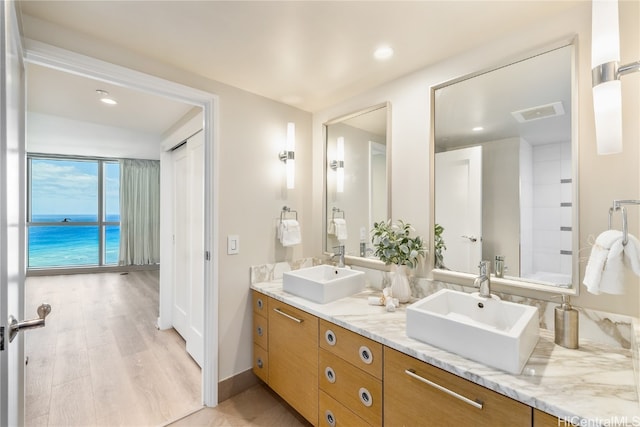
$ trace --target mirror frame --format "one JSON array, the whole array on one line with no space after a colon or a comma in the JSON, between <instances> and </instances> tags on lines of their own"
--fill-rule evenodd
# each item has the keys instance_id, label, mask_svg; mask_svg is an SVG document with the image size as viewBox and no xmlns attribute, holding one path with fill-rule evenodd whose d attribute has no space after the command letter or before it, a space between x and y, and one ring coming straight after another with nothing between
<instances>
[{"instance_id":1,"label":"mirror frame","mask_svg":"<svg viewBox=\"0 0 640 427\"><path fill-rule=\"evenodd\" d=\"M563 288L536 282L513 278L497 278L492 274L491 279L492 285L498 285L497 290L513 294L513 288L541 291L548 293L578 296L580 287L579 252L579 163L578 119L579 114L577 58L578 46L577 36L573 36L531 50L507 59L491 67L453 79L431 87L430 94L430 144L429 151L430 183L429 187L430 209L430 231L429 258L433 280L473 287L473 281L478 275L435 268L434 230L435 222L435 94L438 89L490 72L553 50L567 46L572 47L571 62L571 91L572 115L571 119L572 175L573 184L572 207L572 288Z\"/></svg>"},{"instance_id":2,"label":"mirror frame","mask_svg":"<svg viewBox=\"0 0 640 427\"><path fill-rule=\"evenodd\" d=\"M391 218L391 130L391 104L388 100L381 103L352 112L329 120L323 123L323 194L323 218L322 237L323 241L322 245L325 256L331 256L332 254L327 247L328 208L327 199L328 194L327 183L328 164L327 149L328 126L332 124L336 124L357 116L386 107L386 180L387 208L387 217ZM380 270L389 270L390 266L385 265L381 260L350 255L345 255L345 264L360 266Z\"/></svg>"}]
</instances>

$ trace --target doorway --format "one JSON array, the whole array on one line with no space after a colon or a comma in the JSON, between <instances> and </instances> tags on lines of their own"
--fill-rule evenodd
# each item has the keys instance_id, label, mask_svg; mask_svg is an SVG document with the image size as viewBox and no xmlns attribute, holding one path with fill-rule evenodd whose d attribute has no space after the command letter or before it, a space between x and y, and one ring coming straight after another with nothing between
<instances>
[{"instance_id":1,"label":"doorway","mask_svg":"<svg viewBox=\"0 0 640 427\"><path fill-rule=\"evenodd\" d=\"M203 108L204 159L204 210L205 214L204 233L205 251L209 254L203 270L204 284L204 343L201 380L202 388L201 404L214 407L217 403L217 393L218 375L217 371L218 349L218 334L216 317L218 300L217 261L217 235L216 231L217 209L213 195L217 190L217 181L213 172L217 160L214 156L217 140L214 136L215 116L218 101L215 95L182 85L88 57L42 44L26 49L25 56L26 62L44 66L142 91L146 93L169 98ZM172 305L171 290L160 288L158 298L160 317L170 312ZM171 261L163 259L163 263Z\"/></svg>"}]
</instances>

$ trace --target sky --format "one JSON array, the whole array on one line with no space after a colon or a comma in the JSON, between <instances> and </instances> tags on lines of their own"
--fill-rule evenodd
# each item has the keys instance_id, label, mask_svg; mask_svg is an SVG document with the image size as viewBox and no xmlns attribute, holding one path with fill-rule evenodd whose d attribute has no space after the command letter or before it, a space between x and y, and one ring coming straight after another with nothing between
<instances>
[{"instance_id":1,"label":"sky","mask_svg":"<svg viewBox=\"0 0 640 427\"><path fill-rule=\"evenodd\" d=\"M59 160L43 159L31 159L31 209L32 215L94 215L97 219L98 205L98 161ZM105 207L107 215L119 213L119 163L105 163Z\"/></svg>"}]
</instances>

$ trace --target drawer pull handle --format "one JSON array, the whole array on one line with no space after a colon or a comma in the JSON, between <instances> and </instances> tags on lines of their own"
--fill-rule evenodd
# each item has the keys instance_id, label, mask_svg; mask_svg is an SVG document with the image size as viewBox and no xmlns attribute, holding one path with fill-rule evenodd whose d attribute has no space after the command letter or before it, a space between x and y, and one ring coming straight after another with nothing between
<instances>
[{"instance_id":1,"label":"drawer pull handle","mask_svg":"<svg viewBox=\"0 0 640 427\"><path fill-rule=\"evenodd\" d=\"M405 370L404 372L408 375L415 379L433 387L472 406L478 409L483 409L483 404L480 402L474 401L440 385L422 377L418 375L412 370Z\"/></svg>"},{"instance_id":2,"label":"drawer pull handle","mask_svg":"<svg viewBox=\"0 0 640 427\"><path fill-rule=\"evenodd\" d=\"M263 300L261 299L257 299L256 304L259 310L263 309Z\"/></svg>"},{"instance_id":3,"label":"drawer pull handle","mask_svg":"<svg viewBox=\"0 0 640 427\"><path fill-rule=\"evenodd\" d=\"M333 384L336 380L336 376L334 370L330 367L326 367L325 370L325 376L329 382Z\"/></svg>"},{"instance_id":4,"label":"drawer pull handle","mask_svg":"<svg viewBox=\"0 0 640 427\"><path fill-rule=\"evenodd\" d=\"M304 321L301 319L299 319L284 312L277 308L272 309L277 313L286 317L298 323L302 323Z\"/></svg>"},{"instance_id":5,"label":"drawer pull handle","mask_svg":"<svg viewBox=\"0 0 640 427\"><path fill-rule=\"evenodd\" d=\"M256 364L258 368L262 369L264 365L262 360L259 356L259 358L257 358Z\"/></svg>"},{"instance_id":6,"label":"drawer pull handle","mask_svg":"<svg viewBox=\"0 0 640 427\"><path fill-rule=\"evenodd\" d=\"M359 350L359 354L362 361L366 364L371 364L373 361L373 355L370 349L366 346L361 346Z\"/></svg>"},{"instance_id":7,"label":"drawer pull handle","mask_svg":"<svg viewBox=\"0 0 640 427\"><path fill-rule=\"evenodd\" d=\"M258 335L259 336L263 336L263 328L260 326L258 326L256 330Z\"/></svg>"},{"instance_id":8,"label":"drawer pull handle","mask_svg":"<svg viewBox=\"0 0 640 427\"><path fill-rule=\"evenodd\" d=\"M361 401L365 406L370 407L373 403L373 399L370 392L365 388L363 387L359 389L359 397Z\"/></svg>"},{"instance_id":9,"label":"drawer pull handle","mask_svg":"<svg viewBox=\"0 0 640 427\"><path fill-rule=\"evenodd\" d=\"M326 410L325 413L325 419L327 423L330 427L335 427L336 425L336 421L332 411L328 410Z\"/></svg>"},{"instance_id":10,"label":"drawer pull handle","mask_svg":"<svg viewBox=\"0 0 640 427\"><path fill-rule=\"evenodd\" d=\"M325 339L328 344L332 346L335 346L337 341L337 338L332 330L328 329L325 333Z\"/></svg>"}]
</instances>

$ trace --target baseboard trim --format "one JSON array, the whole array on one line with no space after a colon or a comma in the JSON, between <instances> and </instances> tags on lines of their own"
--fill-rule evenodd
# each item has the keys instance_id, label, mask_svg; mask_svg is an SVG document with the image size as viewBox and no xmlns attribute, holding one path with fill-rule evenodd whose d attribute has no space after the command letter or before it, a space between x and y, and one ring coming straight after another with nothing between
<instances>
[{"instance_id":1,"label":"baseboard trim","mask_svg":"<svg viewBox=\"0 0 640 427\"><path fill-rule=\"evenodd\" d=\"M28 269L26 275L27 277L32 276L49 276L58 275L81 274L90 274L97 273L118 272L147 271L159 270L159 264L149 264L147 265L113 266L96 266L82 267L64 268L66 267L58 268L36 268Z\"/></svg>"},{"instance_id":2,"label":"baseboard trim","mask_svg":"<svg viewBox=\"0 0 640 427\"><path fill-rule=\"evenodd\" d=\"M260 381L256 375L252 372L252 368L223 380L218 383L218 401L220 403L242 392L259 383Z\"/></svg>"}]
</instances>

